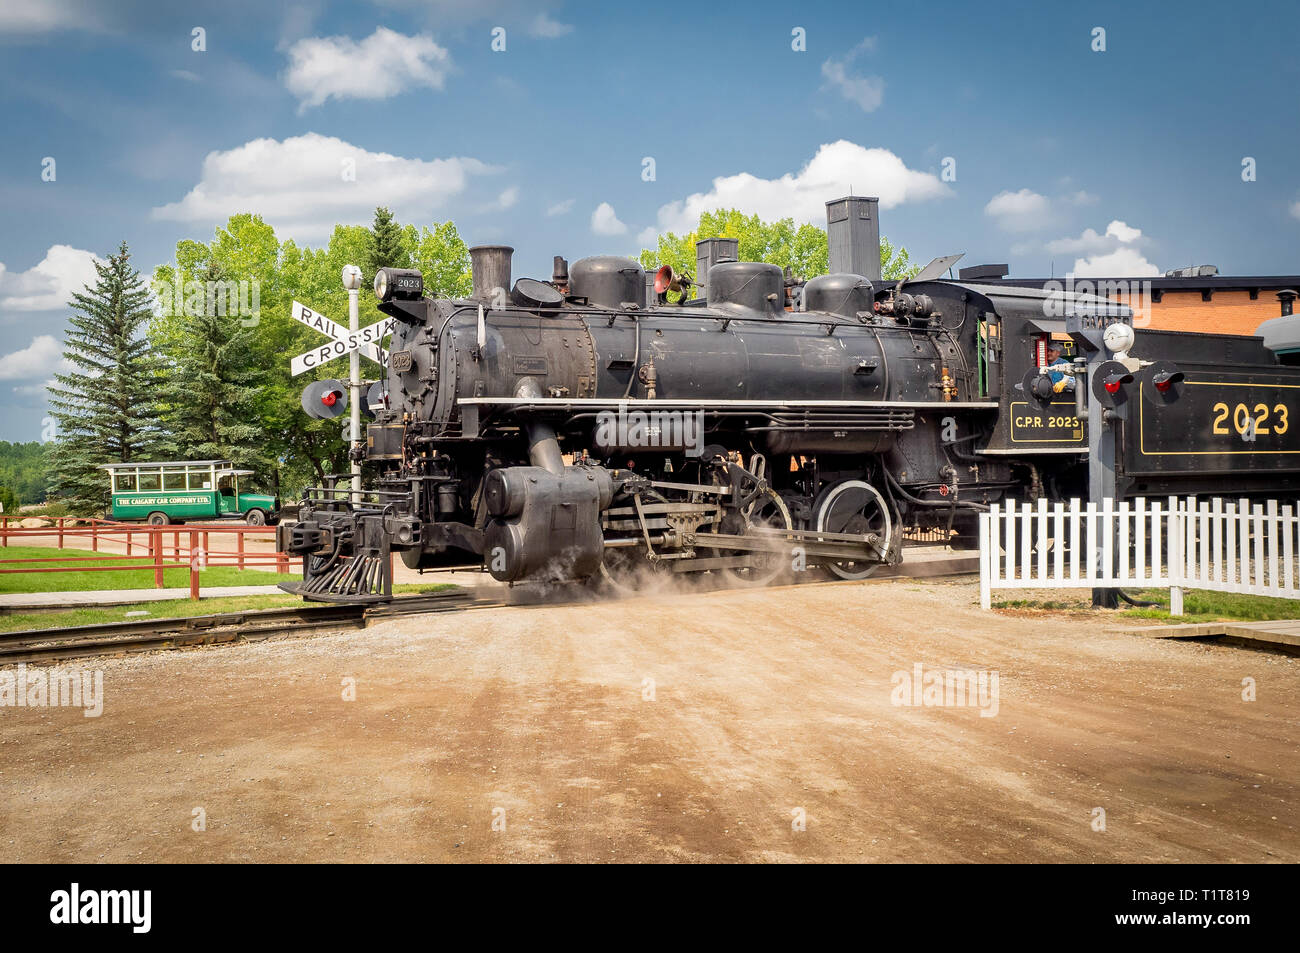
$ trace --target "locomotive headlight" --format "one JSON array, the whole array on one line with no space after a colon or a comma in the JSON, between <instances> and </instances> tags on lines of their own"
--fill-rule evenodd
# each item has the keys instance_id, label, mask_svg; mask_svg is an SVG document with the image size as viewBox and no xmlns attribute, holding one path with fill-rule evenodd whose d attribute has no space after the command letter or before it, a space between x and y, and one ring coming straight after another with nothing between
<instances>
[{"instance_id":1,"label":"locomotive headlight","mask_svg":"<svg viewBox=\"0 0 1300 953\"><path fill-rule=\"evenodd\" d=\"M1103 333L1103 342L1110 351L1117 354L1126 353L1132 348L1135 340L1135 335L1132 327L1123 323L1116 323L1108 326Z\"/></svg>"},{"instance_id":2,"label":"locomotive headlight","mask_svg":"<svg viewBox=\"0 0 1300 953\"><path fill-rule=\"evenodd\" d=\"M409 300L416 300L423 296L423 277L420 271L413 269L381 268L376 271L374 282L375 295L380 302L386 302L394 299Z\"/></svg>"}]
</instances>

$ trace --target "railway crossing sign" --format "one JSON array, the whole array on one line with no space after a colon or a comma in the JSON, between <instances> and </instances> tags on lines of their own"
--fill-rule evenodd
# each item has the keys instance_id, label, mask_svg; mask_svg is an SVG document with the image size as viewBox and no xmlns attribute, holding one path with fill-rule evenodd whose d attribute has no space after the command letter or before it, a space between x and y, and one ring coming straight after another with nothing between
<instances>
[{"instance_id":1,"label":"railway crossing sign","mask_svg":"<svg viewBox=\"0 0 1300 953\"><path fill-rule=\"evenodd\" d=\"M318 367L324 363L355 352L381 365L386 364L388 353L378 343L393 330L394 318L388 317L353 332L294 300L291 315L297 321L328 336L332 341L305 353L293 357L291 363L291 374L295 376Z\"/></svg>"}]
</instances>

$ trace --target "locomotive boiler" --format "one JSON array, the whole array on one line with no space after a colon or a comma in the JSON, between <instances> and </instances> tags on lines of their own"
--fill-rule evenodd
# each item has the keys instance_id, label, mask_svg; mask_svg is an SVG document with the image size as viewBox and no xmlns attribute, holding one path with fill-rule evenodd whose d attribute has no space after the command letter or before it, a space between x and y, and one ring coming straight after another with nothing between
<instances>
[{"instance_id":1,"label":"locomotive boiler","mask_svg":"<svg viewBox=\"0 0 1300 953\"><path fill-rule=\"evenodd\" d=\"M771 264L737 261L734 239L700 242L697 275L648 274L632 259L598 255L569 264L557 256L551 280L512 279L510 247L472 248L473 292L466 300L425 297L419 272L382 268L374 283L381 310L394 319L384 400L376 402L365 442L366 484L358 493L340 477L306 491L297 522L279 527L280 549L304 555L304 580L286 588L313 599L352 601L388 598L390 552L419 570L478 564L502 581L602 579L615 586L636 586L646 573L719 573L738 583L761 583L784 571L816 567L852 580L899 559L904 526L937 525L969 537L977 512L1007 495L1060 497L1084 493L1087 445L1074 397L1043 388L1042 342L1067 337L1044 292L940 280L933 267L905 283L880 281L875 199L852 197L827 203L832 273L802 282ZM1129 309L1099 297L1058 293L1052 304L1093 320L1132 323ZM702 297L670 303L668 294L696 284Z\"/></svg>"}]
</instances>

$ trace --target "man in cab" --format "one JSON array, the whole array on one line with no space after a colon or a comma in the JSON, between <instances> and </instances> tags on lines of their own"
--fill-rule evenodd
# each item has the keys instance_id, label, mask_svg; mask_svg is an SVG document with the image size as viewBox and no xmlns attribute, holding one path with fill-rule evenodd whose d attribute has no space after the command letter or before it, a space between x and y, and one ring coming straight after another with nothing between
<instances>
[{"instance_id":1,"label":"man in cab","mask_svg":"<svg viewBox=\"0 0 1300 953\"><path fill-rule=\"evenodd\" d=\"M1049 370L1048 373L1052 380L1053 392L1057 394L1067 391L1073 391L1075 386L1073 374L1067 374L1060 370ZM1059 343L1054 341L1049 341L1046 347L1046 361L1049 368L1060 366L1068 367L1071 363L1063 355L1062 349Z\"/></svg>"}]
</instances>

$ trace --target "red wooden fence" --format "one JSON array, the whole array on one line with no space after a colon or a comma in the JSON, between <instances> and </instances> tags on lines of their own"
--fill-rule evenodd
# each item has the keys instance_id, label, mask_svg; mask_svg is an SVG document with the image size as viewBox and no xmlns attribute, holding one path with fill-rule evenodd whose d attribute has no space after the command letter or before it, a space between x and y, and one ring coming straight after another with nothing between
<instances>
[{"instance_id":1,"label":"red wooden fence","mask_svg":"<svg viewBox=\"0 0 1300 953\"><path fill-rule=\"evenodd\" d=\"M235 566L239 568L272 568L281 573L290 573L301 560L281 552L251 553L246 551L245 538L248 534L274 535L274 527L244 525L202 524L151 526L94 519L56 518L54 526L26 527L13 525L19 518L4 516L0 518L0 546L8 547L12 538L20 545L24 539L57 537L59 548L86 548L76 542L88 540L90 551L98 553L102 543L111 541L125 545L126 554L114 553L104 556L57 556L22 559L0 559L0 574L106 571L153 571L155 588L164 588L163 570L170 568L188 568L190 572L190 597L199 599L199 571L210 566ZM234 550L215 550L211 548L212 537L234 536ZM42 565L53 563L77 563L100 562L111 557L113 565ZM144 549L143 555L133 555L136 548Z\"/></svg>"}]
</instances>

